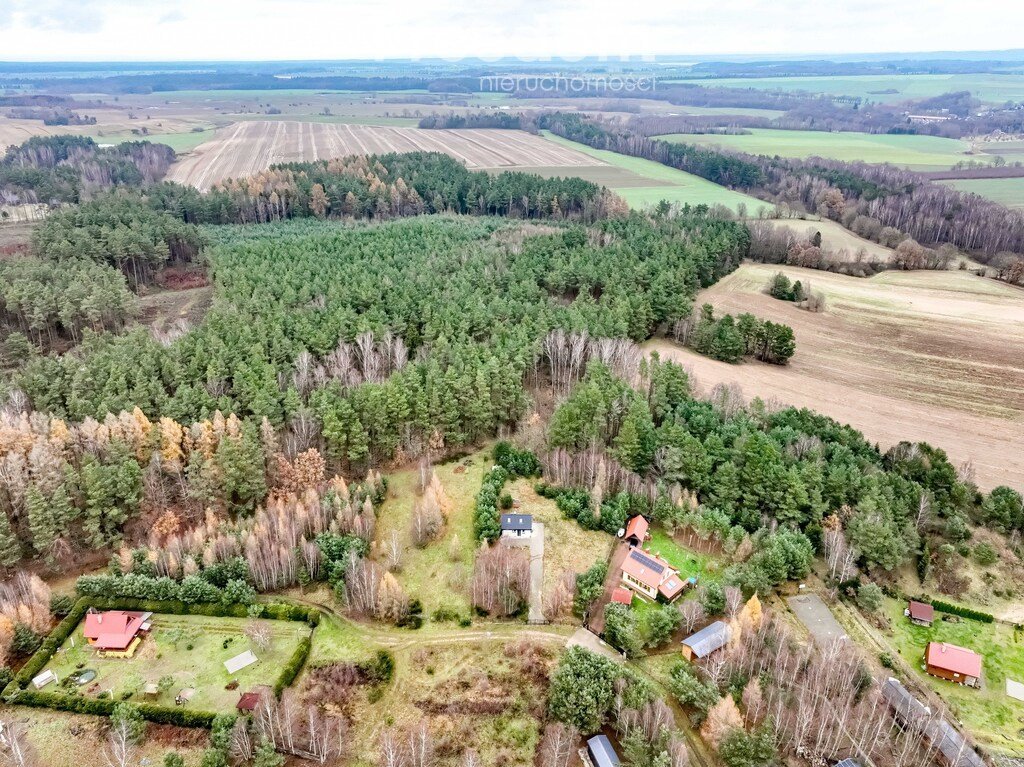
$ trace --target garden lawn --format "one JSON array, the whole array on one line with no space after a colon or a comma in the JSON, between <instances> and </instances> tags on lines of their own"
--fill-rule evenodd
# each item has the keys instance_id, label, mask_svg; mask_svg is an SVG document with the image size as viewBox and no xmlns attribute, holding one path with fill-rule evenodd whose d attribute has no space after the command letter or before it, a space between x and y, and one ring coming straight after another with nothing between
<instances>
[{"instance_id":1,"label":"garden lawn","mask_svg":"<svg viewBox=\"0 0 1024 767\"><path fill-rule=\"evenodd\" d=\"M417 498L418 468L410 468L388 474L388 497L379 510L375 539L376 558L381 559L384 542L389 540L393 531L398 535L404 551L401 570L394 574L410 598L420 598L426 618L438 607L445 606L469 615L469 588L475 544L473 533L473 509L484 471L492 466L491 446L464 458L434 467L451 503L447 522L439 538L420 550L411 543L410 530L414 502Z\"/></svg>"},{"instance_id":2,"label":"garden lawn","mask_svg":"<svg viewBox=\"0 0 1024 767\"><path fill-rule=\"evenodd\" d=\"M132 658L100 658L83 636L84 620L46 665L62 680L80 667L97 671L96 680L77 689L92 696L111 691L114 699L121 699L125 693L132 692L132 701L150 701L163 705L173 706L176 693L183 688L194 688L197 692L188 705L189 709L218 712L232 712L241 693L260 685L272 686L303 637L307 637L312 629L304 622L271 620L261 621L269 626L272 638L270 648L266 651L251 646L243 631L249 619L157 614L152 617L153 631L145 637ZM232 675L227 674L223 662L250 649L259 657L258 662ZM156 683L164 676L172 676L175 685L155 699L146 699L141 692L145 683ZM238 690L226 690L225 686L234 679L239 682ZM99 687L91 693L86 692L94 684ZM51 684L45 691L56 691Z\"/></svg>"},{"instance_id":3,"label":"garden lawn","mask_svg":"<svg viewBox=\"0 0 1024 767\"><path fill-rule=\"evenodd\" d=\"M660 527L652 527L649 540L644 546L661 557L675 568L684 580L691 577L696 577L700 583L706 580L719 580L721 571L720 564L710 555L699 553L685 546L669 535L665 529Z\"/></svg>"},{"instance_id":4,"label":"garden lawn","mask_svg":"<svg viewBox=\"0 0 1024 767\"><path fill-rule=\"evenodd\" d=\"M738 135L704 134L670 134L655 137L667 141L737 151L758 155L804 158L818 156L847 162L888 163L920 170L948 169L958 162L968 160L983 162L995 159L985 155L969 155L970 143L961 140L934 136L893 134L872 134L857 132L836 132L753 128L747 133Z\"/></svg>"},{"instance_id":5,"label":"garden lawn","mask_svg":"<svg viewBox=\"0 0 1024 767\"><path fill-rule=\"evenodd\" d=\"M632 208L643 208L656 205L663 200L680 205L722 205L737 213L740 206L744 206L748 214L756 216L762 208L769 209L769 204L754 197L724 187L702 178L653 161L629 156L606 150L600 150L544 132L545 138L597 158L611 165L630 171L647 182L661 182L656 186L635 186L627 187L611 185L610 189L627 201Z\"/></svg>"},{"instance_id":6,"label":"garden lawn","mask_svg":"<svg viewBox=\"0 0 1024 767\"><path fill-rule=\"evenodd\" d=\"M962 618L956 623L941 620L945 614L936 611L936 620L930 628L914 625L903 615L904 603L886 598L885 610L893 625L893 642L902 656L915 670L919 677L945 700L957 718L961 720L978 742L994 750L1021 756L1024 752L1021 742L1022 720L1024 713L1024 702L1017 701L1005 695L1005 681L1007 677L1024 683L1024 635L1008 625L999 623L988 624ZM923 656L929 641L947 642L971 649L983 656L982 689L973 689L927 675L923 670Z\"/></svg>"}]
</instances>

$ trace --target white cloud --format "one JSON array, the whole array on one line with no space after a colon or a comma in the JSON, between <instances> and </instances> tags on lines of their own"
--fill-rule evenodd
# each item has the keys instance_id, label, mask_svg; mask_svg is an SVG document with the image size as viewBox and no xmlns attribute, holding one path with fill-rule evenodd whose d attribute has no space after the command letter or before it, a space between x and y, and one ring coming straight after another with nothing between
<instances>
[{"instance_id":1,"label":"white cloud","mask_svg":"<svg viewBox=\"0 0 1024 767\"><path fill-rule=\"evenodd\" d=\"M467 2L463 0L393 0L384 3L367 0L181 0L175 3L141 0L0 0L0 58L7 60L300 59L545 56L759 53L822 53L993 49L1019 47L1024 5L1003 0L976 0L967 14L962 3L949 0L904 0L900 3L866 0L823 7L793 0L652 0L627 5L618 0L509 0L503 3Z\"/></svg>"}]
</instances>

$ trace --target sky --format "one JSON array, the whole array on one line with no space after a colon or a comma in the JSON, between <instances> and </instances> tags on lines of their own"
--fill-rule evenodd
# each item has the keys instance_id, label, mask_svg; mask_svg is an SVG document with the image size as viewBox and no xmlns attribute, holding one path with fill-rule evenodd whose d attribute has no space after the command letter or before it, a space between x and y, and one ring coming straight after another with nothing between
<instances>
[{"instance_id":1,"label":"sky","mask_svg":"<svg viewBox=\"0 0 1024 767\"><path fill-rule=\"evenodd\" d=\"M1024 47L1024 3L1014 0L856 0L824 4L805 0L655 0L630 4L617 0L389 0L71 0L0 0L0 61L260 60L503 57L544 58L549 57L741 54L836 54L849 53L992 50Z\"/></svg>"}]
</instances>

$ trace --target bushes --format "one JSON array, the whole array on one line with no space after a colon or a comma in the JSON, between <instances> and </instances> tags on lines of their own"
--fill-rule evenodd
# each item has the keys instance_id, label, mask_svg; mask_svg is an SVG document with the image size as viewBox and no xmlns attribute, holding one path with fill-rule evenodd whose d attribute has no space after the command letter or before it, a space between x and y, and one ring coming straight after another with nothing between
<instances>
[{"instance_id":1,"label":"bushes","mask_svg":"<svg viewBox=\"0 0 1024 767\"><path fill-rule=\"evenodd\" d=\"M274 696L279 698L286 687L290 686L302 669L306 661L311 650L311 637L305 637L301 641L291 657L284 667L273 687Z\"/></svg>"},{"instance_id":2,"label":"bushes","mask_svg":"<svg viewBox=\"0 0 1024 767\"><path fill-rule=\"evenodd\" d=\"M987 623L991 623L995 621L993 615L939 600L931 600L930 603L935 610L969 619Z\"/></svg>"},{"instance_id":3,"label":"bushes","mask_svg":"<svg viewBox=\"0 0 1024 767\"><path fill-rule=\"evenodd\" d=\"M79 602L85 602L85 609L91 606L101 610L116 609L146 611L168 614L242 618L253 617L274 620L302 621L316 628L320 619L320 611L315 608L286 603L257 603L253 605L213 603L188 603L178 600L163 601L159 600L122 598L83 597Z\"/></svg>"},{"instance_id":4,"label":"bushes","mask_svg":"<svg viewBox=\"0 0 1024 767\"><path fill-rule=\"evenodd\" d=\"M14 678L19 688L26 688L32 678L42 671L49 659L70 635L84 616L90 605L89 601L83 598L78 600L70 611L43 641L36 653L30 658Z\"/></svg>"},{"instance_id":5,"label":"bushes","mask_svg":"<svg viewBox=\"0 0 1024 767\"><path fill-rule=\"evenodd\" d=\"M91 698L31 690L17 690L10 694L5 691L5 702L12 704L85 714L104 716L110 716L119 703L110 699ZM170 707L147 703L142 703L134 706L146 720L160 724L169 724L183 727L198 728L209 728L215 717L214 713L178 707Z\"/></svg>"},{"instance_id":6,"label":"bushes","mask_svg":"<svg viewBox=\"0 0 1024 767\"><path fill-rule=\"evenodd\" d=\"M363 661L356 665L365 678L368 684L379 685L389 684L393 676L395 663L393 655L387 650L379 649L371 660Z\"/></svg>"},{"instance_id":7,"label":"bushes","mask_svg":"<svg viewBox=\"0 0 1024 767\"><path fill-rule=\"evenodd\" d=\"M496 444L493 452L495 463L503 468L513 477L531 477L540 475L542 469L540 461L530 450L518 450L507 442L502 441Z\"/></svg>"},{"instance_id":8,"label":"bushes","mask_svg":"<svg viewBox=\"0 0 1024 767\"><path fill-rule=\"evenodd\" d=\"M602 594L604 581L607 575L608 564L602 561L596 563L584 572L576 576L576 590L573 603L573 611L576 616L582 618L586 615L594 601Z\"/></svg>"},{"instance_id":9,"label":"bushes","mask_svg":"<svg viewBox=\"0 0 1024 767\"><path fill-rule=\"evenodd\" d=\"M500 537L500 521L499 500L501 490L510 477L509 472L500 466L496 466L484 475L480 491L477 496L474 514L474 534L477 540L483 539L493 543Z\"/></svg>"}]
</instances>

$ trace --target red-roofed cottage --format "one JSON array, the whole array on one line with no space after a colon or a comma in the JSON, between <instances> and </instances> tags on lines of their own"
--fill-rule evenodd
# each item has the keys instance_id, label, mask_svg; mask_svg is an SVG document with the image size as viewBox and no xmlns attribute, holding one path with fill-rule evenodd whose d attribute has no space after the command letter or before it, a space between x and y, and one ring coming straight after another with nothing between
<instances>
[{"instance_id":1,"label":"red-roofed cottage","mask_svg":"<svg viewBox=\"0 0 1024 767\"><path fill-rule=\"evenodd\" d=\"M927 673L945 679L969 686L977 686L980 679L982 667L982 656L966 648L942 642L930 642L927 647L925 658Z\"/></svg>"},{"instance_id":2,"label":"red-roofed cottage","mask_svg":"<svg viewBox=\"0 0 1024 767\"><path fill-rule=\"evenodd\" d=\"M646 518L641 515L636 515L629 520L625 529L624 540L631 545L637 547L641 547L648 537L649 524Z\"/></svg>"},{"instance_id":3,"label":"red-roofed cottage","mask_svg":"<svg viewBox=\"0 0 1024 767\"><path fill-rule=\"evenodd\" d=\"M931 626L934 620L934 609L932 605L911 600L905 613L914 624L925 626Z\"/></svg>"},{"instance_id":4,"label":"red-roofed cottage","mask_svg":"<svg viewBox=\"0 0 1024 767\"><path fill-rule=\"evenodd\" d=\"M128 650L143 628L149 614L140 612L115 611L91 612L86 614L83 633L89 644L102 651L121 652Z\"/></svg>"},{"instance_id":5,"label":"red-roofed cottage","mask_svg":"<svg viewBox=\"0 0 1024 767\"><path fill-rule=\"evenodd\" d=\"M631 547L623 563L621 576L623 585L636 592L651 599L662 599L670 603L682 592L685 585L678 573L666 562L656 555Z\"/></svg>"}]
</instances>

